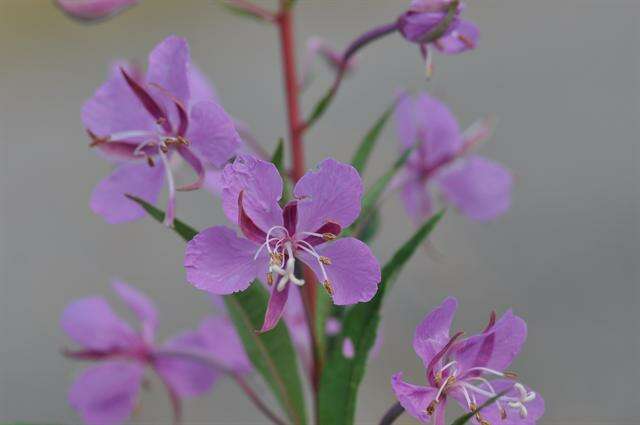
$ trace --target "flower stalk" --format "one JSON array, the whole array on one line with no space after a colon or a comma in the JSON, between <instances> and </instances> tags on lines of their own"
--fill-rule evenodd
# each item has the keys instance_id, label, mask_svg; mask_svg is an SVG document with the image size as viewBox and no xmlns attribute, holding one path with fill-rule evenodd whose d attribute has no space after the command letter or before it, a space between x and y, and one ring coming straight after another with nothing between
<instances>
[{"instance_id":1,"label":"flower stalk","mask_svg":"<svg viewBox=\"0 0 640 425\"><path fill-rule=\"evenodd\" d=\"M276 22L279 30L282 59L282 67L286 98L292 166L291 175L295 184L305 173L305 163L303 139L300 125L301 121L300 115L298 78L296 66L295 51L295 39L293 27L293 9L287 0L282 0L279 13ZM320 362L319 348L315 328L317 295L315 278L312 272L305 267L303 272L305 281L309 282L302 287L302 292L312 346L313 361L311 375L314 391L317 395L321 367Z\"/></svg>"}]
</instances>

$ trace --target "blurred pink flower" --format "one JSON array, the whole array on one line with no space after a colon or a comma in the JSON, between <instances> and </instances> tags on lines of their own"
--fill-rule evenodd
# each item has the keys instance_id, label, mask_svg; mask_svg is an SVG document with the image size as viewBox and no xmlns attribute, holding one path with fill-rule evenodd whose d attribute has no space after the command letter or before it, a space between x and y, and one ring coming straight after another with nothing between
<instances>
[{"instance_id":1,"label":"blurred pink flower","mask_svg":"<svg viewBox=\"0 0 640 425\"><path fill-rule=\"evenodd\" d=\"M62 314L61 326L71 339L83 348L76 351L66 351L67 356L75 359L97 361L97 365L91 366L78 375L69 392L69 402L87 425L115 425L123 423L131 414L136 404L143 379L144 371L147 366L160 376L172 399L176 416L180 415L180 399L200 395L210 390L217 378L224 373L244 374L250 371L251 367L240 340L230 322L225 317L212 317L205 319L196 331L185 331L171 338L161 345L154 343L158 321L158 314L154 304L146 295L123 282L114 282L113 289L125 304L139 320L139 330L135 330L115 313L103 297L95 296L80 299L70 303ZM175 353L192 353L211 360L206 364L186 356L179 356Z\"/></svg>"},{"instance_id":2,"label":"blurred pink flower","mask_svg":"<svg viewBox=\"0 0 640 425\"><path fill-rule=\"evenodd\" d=\"M412 98L408 93L402 93L396 108L395 118L400 150L404 151L417 145L407 161L404 174L399 179L401 190L401 196L408 214L417 224L421 223L434 212L434 200L431 191L438 189L447 204L451 204L471 219L482 221L494 219L503 214L510 208L513 177L510 171L501 164L478 155L469 155L470 150L489 136L490 131L486 123L473 126L466 132L462 133L456 120L446 105L424 92Z\"/></svg>"}]
</instances>

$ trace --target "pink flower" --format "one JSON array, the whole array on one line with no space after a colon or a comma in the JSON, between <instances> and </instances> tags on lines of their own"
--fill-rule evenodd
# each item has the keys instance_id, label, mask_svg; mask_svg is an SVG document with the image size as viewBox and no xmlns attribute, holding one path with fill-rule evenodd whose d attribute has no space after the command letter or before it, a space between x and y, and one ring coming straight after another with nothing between
<instances>
[{"instance_id":1,"label":"pink flower","mask_svg":"<svg viewBox=\"0 0 640 425\"><path fill-rule=\"evenodd\" d=\"M395 119L401 152L418 144L417 148L408 159L405 169L405 174L401 179L401 196L408 214L416 223L420 223L434 212L433 190L439 190L445 202L454 206L469 218L480 221L491 220L503 214L510 208L513 179L511 172L499 163L477 155L468 155L469 150L488 137L489 129L483 124L474 126L463 134L460 129L456 120L446 105L425 93L420 94L414 98L405 93L400 96L395 113Z\"/></svg>"},{"instance_id":2,"label":"pink flower","mask_svg":"<svg viewBox=\"0 0 640 425\"><path fill-rule=\"evenodd\" d=\"M200 395L210 390L212 386L221 373L247 373L251 368L240 340L230 322L224 317L211 317L204 320L198 330L182 332L159 346L154 341L159 318L154 304L145 294L122 282L114 282L113 289L140 322L140 330L135 330L115 313L104 298L99 296L88 297L72 302L62 314L61 326L71 339L83 348L78 351L68 351L67 356L77 359L99 361L97 365L88 368L78 375L69 392L69 402L87 425L115 425L123 423L131 414L136 404L146 366L158 374L168 390L179 414L179 399ZM220 367L216 369L187 357L179 357L169 353L176 351L199 354Z\"/></svg>"},{"instance_id":3,"label":"pink flower","mask_svg":"<svg viewBox=\"0 0 640 425\"><path fill-rule=\"evenodd\" d=\"M359 174L352 166L329 159L320 162L317 171L310 171L299 180L293 191L294 199L282 209L278 203L282 195L283 181L274 165L250 156L242 155L224 169L222 177L223 187L222 198L224 211L228 218L239 226L243 236L238 236L234 230L223 226L215 226L200 232L187 246L184 263L188 282L199 288L221 296L244 290L257 278L265 279L271 287L271 294L262 331L272 329L281 317L288 295L290 283L301 287L306 282L295 274L296 259L309 266L331 295L335 304L344 305L369 301L376 292L380 277L380 267L367 245L356 239L348 237L336 240L342 229L352 224L359 214L363 187Z\"/></svg>"},{"instance_id":4,"label":"pink flower","mask_svg":"<svg viewBox=\"0 0 640 425\"><path fill-rule=\"evenodd\" d=\"M481 333L462 340L463 331L450 336L449 330L457 307L457 299L449 297L428 315L416 329L413 344L414 351L421 358L426 369L427 386L414 385L404 381L401 371L392 376L391 386L398 400L407 412L423 423L430 423L433 418L436 425L444 425L446 403L451 397L466 411L474 412L487 400L505 391L499 399L475 414L472 424L534 425L544 413L544 401L539 395L518 381L514 373L505 371L519 352L526 338L527 330L525 321L508 310L497 322L494 312L485 329Z\"/></svg>"},{"instance_id":5,"label":"pink flower","mask_svg":"<svg viewBox=\"0 0 640 425\"><path fill-rule=\"evenodd\" d=\"M110 17L137 3L137 0L56 0L56 2L63 11L74 18L82 20L91 21Z\"/></svg>"},{"instance_id":6,"label":"pink flower","mask_svg":"<svg viewBox=\"0 0 640 425\"><path fill-rule=\"evenodd\" d=\"M476 48L479 38L479 29L474 23L458 18L465 6L460 2L455 10L453 18L441 36L432 41L433 34L445 21L453 0L412 0L408 11L401 15L398 19L398 28L403 37L409 41L418 44L421 52L426 62L427 75L431 75L431 56L428 47L433 46L440 52L446 54L457 54Z\"/></svg>"},{"instance_id":7,"label":"pink flower","mask_svg":"<svg viewBox=\"0 0 640 425\"><path fill-rule=\"evenodd\" d=\"M150 54L148 72L144 77L136 68L124 65L116 68L110 77L85 104L82 110L82 120L92 140L91 146L116 163L116 169L93 190L90 203L91 209L110 223L119 223L134 220L144 216L144 210L123 195L132 194L155 204L166 178L169 193L166 222L171 225L175 214L175 190L193 190L203 186L205 165L220 167L232 157L240 144L240 138L230 117L213 99L214 93L202 75L190 63L188 43L182 38L171 36L159 44ZM198 176L195 182L179 187L175 183L172 169L174 160L179 157L188 164Z\"/></svg>"}]
</instances>

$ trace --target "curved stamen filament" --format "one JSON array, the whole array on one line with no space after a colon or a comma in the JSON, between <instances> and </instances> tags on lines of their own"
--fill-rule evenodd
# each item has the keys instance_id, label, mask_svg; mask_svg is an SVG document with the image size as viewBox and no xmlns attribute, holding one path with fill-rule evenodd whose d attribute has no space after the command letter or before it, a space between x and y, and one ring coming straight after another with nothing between
<instances>
[{"instance_id":1,"label":"curved stamen filament","mask_svg":"<svg viewBox=\"0 0 640 425\"><path fill-rule=\"evenodd\" d=\"M451 375L447 377L444 382L440 387L438 391L434 400L437 402L438 402L440 397L445 389L449 383L450 379L451 380L456 378L452 375Z\"/></svg>"},{"instance_id":2,"label":"curved stamen filament","mask_svg":"<svg viewBox=\"0 0 640 425\"><path fill-rule=\"evenodd\" d=\"M325 265L323 258L319 255L311 245L305 241L298 241L298 248L299 248L313 256L317 261L322 272L324 281L329 281L324 265Z\"/></svg>"},{"instance_id":3,"label":"curved stamen filament","mask_svg":"<svg viewBox=\"0 0 640 425\"><path fill-rule=\"evenodd\" d=\"M466 371L467 373L477 371L479 371L494 375L500 377L508 377L505 373L492 369L484 367L474 367L467 370Z\"/></svg>"},{"instance_id":4,"label":"curved stamen filament","mask_svg":"<svg viewBox=\"0 0 640 425\"><path fill-rule=\"evenodd\" d=\"M267 247L268 251L271 252L269 246L271 242L279 240L276 238L271 238L261 245L256 252L253 259L256 260L263 248Z\"/></svg>"}]
</instances>

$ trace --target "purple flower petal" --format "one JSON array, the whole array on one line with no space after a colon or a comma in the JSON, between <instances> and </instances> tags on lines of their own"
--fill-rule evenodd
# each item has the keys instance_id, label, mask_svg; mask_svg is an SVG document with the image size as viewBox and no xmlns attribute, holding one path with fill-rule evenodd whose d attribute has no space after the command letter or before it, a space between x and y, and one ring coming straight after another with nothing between
<instances>
[{"instance_id":1,"label":"purple flower petal","mask_svg":"<svg viewBox=\"0 0 640 425\"><path fill-rule=\"evenodd\" d=\"M527 333L527 326L523 319L513 314L509 309L495 324L489 331L471 337L465 340L455 349L454 356L460 370L466 371L474 367L485 367L498 371L502 371L508 367L520 351L526 339Z\"/></svg>"},{"instance_id":2,"label":"purple flower petal","mask_svg":"<svg viewBox=\"0 0 640 425\"><path fill-rule=\"evenodd\" d=\"M178 152L185 162L192 168L196 175L196 179L194 182L179 187L175 190L182 191L189 191L196 190L202 187L204 183L205 179L205 170L202 162L199 157L195 155L190 149L184 146L179 145L177 148Z\"/></svg>"},{"instance_id":3,"label":"purple flower petal","mask_svg":"<svg viewBox=\"0 0 640 425\"><path fill-rule=\"evenodd\" d=\"M277 281L272 285L271 292L263 324L260 332L266 332L274 328L278 323L283 314L285 305L288 298L289 289L291 285L289 282L280 292L277 288L278 283Z\"/></svg>"},{"instance_id":4,"label":"purple flower petal","mask_svg":"<svg viewBox=\"0 0 640 425\"><path fill-rule=\"evenodd\" d=\"M320 163L317 171L309 171L298 181L294 189L294 195L298 200L298 221L297 230L314 232L328 222L334 222L346 229L358 216L360 212L361 200L363 189L362 181L356 169L350 165L339 162L329 157Z\"/></svg>"},{"instance_id":5,"label":"purple flower petal","mask_svg":"<svg viewBox=\"0 0 640 425\"><path fill-rule=\"evenodd\" d=\"M153 342L158 323L158 314L154 302L142 292L121 281L114 281L112 284L114 290L132 312L136 315L142 326L142 333L145 340L149 343Z\"/></svg>"},{"instance_id":6,"label":"purple flower petal","mask_svg":"<svg viewBox=\"0 0 640 425\"><path fill-rule=\"evenodd\" d=\"M428 168L432 168L453 157L459 152L462 146L462 137L459 125L455 117L446 105L434 97L429 96L427 93L422 93L416 97L415 102L418 138L420 142L417 150L424 165Z\"/></svg>"},{"instance_id":7,"label":"purple flower petal","mask_svg":"<svg viewBox=\"0 0 640 425\"><path fill-rule=\"evenodd\" d=\"M244 238L238 237L234 231L224 226L215 226L202 231L187 244L184 263L188 282L198 288L215 294L224 295L244 290L250 285L252 281L262 274L266 274L268 269L268 257L265 249L254 261L254 256L258 248L256 244Z\"/></svg>"},{"instance_id":8,"label":"purple flower petal","mask_svg":"<svg viewBox=\"0 0 640 425\"><path fill-rule=\"evenodd\" d=\"M113 361L99 364L88 368L79 375L71 387L68 396L70 405L77 411L86 425L120 425L128 419L135 406L144 370L142 366L135 363L119 361Z\"/></svg>"},{"instance_id":9,"label":"purple flower petal","mask_svg":"<svg viewBox=\"0 0 640 425\"><path fill-rule=\"evenodd\" d=\"M331 264L324 266L333 292L333 302L337 305L347 305L371 300L377 291L381 276L378 262L367 245L357 239L348 237L315 247L318 254L328 258ZM299 252L299 258L313 270L320 282L325 280L321 269L318 260L305 252Z\"/></svg>"},{"instance_id":10,"label":"purple flower petal","mask_svg":"<svg viewBox=\"0 0 640 425\"><path fill-rule=\"evenodd\" d=\"M133 67L121 62L113 67L107 80L83 106L81 113L83 125L98 136L107 136L114 133L135 130L153 130L155 126L153 119L145 109L127 83L119 68L125 67L134 76L135 72Z\"/></svg>"},{"instance_id":11,"label":"purple flower petal","mask_svg":"<svg viewBox=\"0 0 640 425\"><path fill-rule=\"evenodd\" d=\"M424 220L433 214L433 201L428 189L428 183L415 178L413 178L402 185L400 195L405 207L405 209L410 218L417 224L421 224Z\"/></svg>"},{"instance_id":12,"label":"purple flower petal","mask_svg":"<svg viewBox=\"0 0 640 425\"><path fill-rule=\"evenodd\" d=\"M61 327L73 341L87 349L99 351L108 351L132 346L138 342L139 338L135 331L113 311L105 299L101 297L88 297L71 302L64 311L61 318Z\"/></svg>"},{"instance_id":13,"label":"purple flower petal","mask_svg":"<svg viewBox=\"0 0 640 425\"><path fill-rule=\"evenodd\" d=\"M400 143L400 151L403 152L407 149L412 148L418 141L418 132L417 117L416 102L408 92L404 91L398 95L398 100L394 112L394 118L397 136Z\"/></svg>"},{"instance_id":14,"label":"purple flower petal","mask_svg":"<svg viewBox=\"0 0 640 425\"><path fill-rule=\"evenodd\" d=\"M431 12L447 10L446 9L452 0L412 0L410 4L409 10L417 12Z\"/></svg>"},{"instance_id":15,"label":"purple flower petal","mask_svg":"<svg viewBox=\"0 0 640 425\"><path fill-rule=\"evenodd\" d=\"M193 105L201 101L213 101L219 104L219 98L215 87L208 78L195 63L190 63L189 72L188 76L190 92L190 103Z\"/></svg>"},{"instance_id":16,"label":"purple flower petal","mask_svg":"<svg viewBox=\"0 0 640 425\"><path fill-rule=\"evenodd\" d=\"M252 369L252 365L245 351L242 341L237 333L233 324L228 317L222 316L210 316L202 321L198 330L207 343L208 349L208 355L212 357L217 363L223 366L230 371L237 373L249 373Z\"/></svg>"},{"instance_id":17,"label":"purple flower petal","mask_svg":"<svg viewBox=\"0 0 640 425\"><path fill-rule=\"evenodd\" d=\"M418 420L423 423L430 423L433 415L430 415L426 412L427 408L435 398L437 392L436 388L417 386L404 381L402 371L392 375L391 384L392 389L401 405L405 408L406 412Z\"/></svg>"},{"instance_id":18,"label":"purple flower petal","mask_svg":"<svg viewBox=\"0 0 640 425\"><path fill-rule=\"evenodd\" d=\"M500 164L480 156L472 156L458 163L454 163L437 176L437 181L446 201L454 206L471 219L482 221L492 220L503 214L511 207L511 193L513 185L513 177L509 170Z\"/></svg>"},{"instance_id":19,"label":"purple flower petal","mask_svg":"<svg viewBox=\"0 0 640 425\"><path fill-rule=\"evenodd\" d=\"M475 49L478 43L480 36L479 28L472 22L464 20L460 20L453 30L446 35L438 39L434 44L439 51L446 54L456 54Z\"/></svg>"},{"instance_id":20,"label":"purple flower petal","mask_svg":"<svg viewBox=\"0 0 640 425\"><path fill-rule=\"evenodd\" d=\"M152 167L145 163L126 163L119 166L96 186L91 194L90 206L93 212L101 216L110 224L115 224L135 220L142 217L146 214L144 209L130 199L126 198L125 193L137 196L152 204L155 204L163 185L163 178L164 168L160 163Z\"/></svg>"},{"instance_id":21,"label":"purple flower petal","mask_svg":"<svg viewBox=\"0 0 640 425\"><path fill-rule=\"evenodd\" d=\"M539 419L543 416L545 409L545 403L543 398L537 392L534 399L523 403L526 409L526 417L522 416L519 407L511 407L506 401L501 401L488 405L480 411L480 415L491 424L510 425L535 425ZM515 386L515 381L499 379L490 381L490 385L497 394L508 389L510 390L504 396L518 398L520 393ZM455 391L451 394L465 411L471 411L463 394L459 391ZM477 393L476 397L478 405L482 405L489 397ZM527 393L533 392L529 387L523 386ZM485 383L481 388L486 391L488 389ZM506 417L502 417L501 408L506 415ZM479 424L475 420L471 423Z\"/></svg>"},{"instance_id":22,"label":"purple flower petal","mask_svg":"<svg viewBox=\"0 0 640 425\"><path fill-rule=\"evenodd\" d=\"M190 117L190 128L187 135L187 139L191 142L193 148L209 163L217 167L223 166L235 153L242 143L231 118L222 107L213 101L203 101L197 103L191 108Z\"/></svg>"},{"instance_id":23,"label":"purple flower petal","mask_svg":"<svg viewBox=\"0 0 640 425\"><path fill-rule=\"evenodd\" d=\"M222 202L224 211L231 222L238 223L238 199L240 192L244 191L243 205L248 216L253 220L256 225L266 233L273 226L283 224L282 217L282 210L278 203L281 197L283 188L283 182L275 166L268 162L257 159L249 155L239 155L233 163L224 167L222 178L223 185Z\"/></svg>"},{"instance_id":24,"label":"purple flower petal","mask_svg":"<svg viewBox=\"0 0 640 425\"><path fill-rule=\"evenodd\" d=\"M450 329L458 304L457 300L452 297L447 297L441 304L428 314L416 328L413 341L413 348L417 355L422 359L425 366L428 366L433 358L450 341Z\"/></svg>"},{"instance_id":25,"label":"purple flower petal","mask_svg":"<svg viewBox=\"0 0 640 425\"><path fill-rule=\"evenodd\" d=\"M189 66L190 58L189 47L186 39L173 35L168 37L156 46L149 55L148 62L148 68L146 78L147 84L151 86L156 85L163 89L185 105L189 104L190 95L189 84ZM153 90L154 94L164 103L166 111L171 111L175 119L175 108L171 99L157 90ZM177 122L172 118L172 122Z\"/></svg>"},{"instance_id":26,"label":"purple flower petal","mask_svg":"<svg viewBox=\"0 0 640 425\"><path fill-rule=\"evenodd\" d=\"M137 0L56 0L56 1L62 10L73 17L78 19L90 21L106 18L114 15L126 8L132 6L137 3Z\"/></svg>"},{"instance_id":27,"label":"purple flower petal","mask_svg":"<svg viewBox=\"0 0 640 425\"><path fill-rule=\"evenodd\" d=\"M420 44L425 42L425 38L431 34L445 18L447 12L417 12L409 11L402 15L398 20L400 32L404 38L411 42ZM456 16L445 32L446 35L451 32L456 26L459 18Z\"/></svg>"},{"instance_id":28,"label":"purple flower petal","mask_svg":"<svg viewBox=\"0 0 640 425\"><path fill-rule=\"evenodd\" d=\"M201 395L209 391L220 374L220 372L206 363L184 357L163 355L161 350L154 363L157 371L163 378L167 385L181 398ZM173 337L163 344L163 349L203 354L207 354L209 350L209 344L199 331L185 331Z\"/></svg>"}]
</instances>

